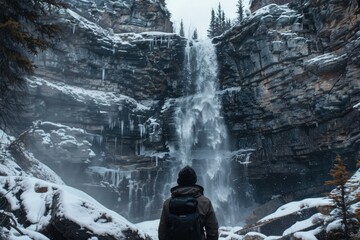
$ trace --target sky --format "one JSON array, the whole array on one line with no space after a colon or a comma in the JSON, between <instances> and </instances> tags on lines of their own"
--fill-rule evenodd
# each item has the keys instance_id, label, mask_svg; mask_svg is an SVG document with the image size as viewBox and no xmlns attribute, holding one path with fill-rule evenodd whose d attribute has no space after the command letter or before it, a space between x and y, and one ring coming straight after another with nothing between
<instances>
[{"instance_id":1,"label":"sky","mask_svg":"<svg viewBox=\"0 0 360 240\"><path fill-rule=\"evenodd\" d=\"M190 36L191 37L195 28L197 28L199 38L206 38L208 28L210 23L211 15L211 9L217 10L220 1L221 6L224 11L226 18L230 18L231 20L236 18L237 4L238 0L166 0L167 7L171 13L172 16L171 19L174 24L174 28L178 34L179 31L181 19L183 19L184 29L185 35L186 37Z\"/></svg>"}]
</instances>

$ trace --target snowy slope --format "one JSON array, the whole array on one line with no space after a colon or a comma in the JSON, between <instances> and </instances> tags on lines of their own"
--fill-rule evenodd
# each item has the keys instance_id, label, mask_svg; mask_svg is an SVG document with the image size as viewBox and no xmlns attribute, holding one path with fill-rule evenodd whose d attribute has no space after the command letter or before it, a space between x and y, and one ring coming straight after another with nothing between
<instances>
[{"instance_id":1,"label":"snowy slope","mask_svg":"<svg viewBox=\"0 0 360 240\"><path fill-rule=\"evenodd\" d=\"M123 239L127 236L123 232L130 231L140 239L145 238L145 233L139 231L135 225L129 222L124 218L116 213L106 208L88 195L81 191L67 186L47 182L39 179L28 177L0 177L0 192L8 202L9 206L9 210L15 214L16 211L24 211L27 222L18 218L18 223L19 229L25 229L31 231L41 232L48 228L54 222L64 219L73 223L86 230L89 236L104 236L109 235L117 239Z\"/></svg>"}]
</instances>

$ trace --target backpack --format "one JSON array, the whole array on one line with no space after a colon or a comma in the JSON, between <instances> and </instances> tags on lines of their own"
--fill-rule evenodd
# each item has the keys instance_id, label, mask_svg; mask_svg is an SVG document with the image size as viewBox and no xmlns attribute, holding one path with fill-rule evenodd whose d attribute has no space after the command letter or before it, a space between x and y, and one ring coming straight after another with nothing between
<instances>
[{"instance_id":1,"label":"backpack","mask_svg":"<svg viewBox=\"0 0 360 240\"><path fill-rule=\"evenodd\" d=\"M198 203L195 197L189 196L179 196L170 198L169 207L169 214L167 220L167 235L169 240L202 240L204 235L203 232L203 228L200 221L200 217L197 207Z\"/></svg>"}]
</instances>

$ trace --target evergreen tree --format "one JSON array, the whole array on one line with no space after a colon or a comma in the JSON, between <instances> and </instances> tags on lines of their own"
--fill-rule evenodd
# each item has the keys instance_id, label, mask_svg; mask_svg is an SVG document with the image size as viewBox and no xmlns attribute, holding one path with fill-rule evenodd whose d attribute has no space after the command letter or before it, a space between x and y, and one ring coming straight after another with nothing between
<instances>
[{"instance_id":1,"label":"evergreen tree","mask_svg":"<svg viewBox=\"0 0 360 240\"><path fill-rule=\"evenodd\" d=\"M238 7L237 12L238 16L237 14L237 19L239 23L243 20L243 13L244 11L243 7L242 0L238 0L237 7Z\"/></svg>"},{"instance_id":2,"label":"evergreen tree","mask_svg":"<svg viewBox=\"0 0 360 240\"><path fill-rule=\"evenodd\" d=\"M198 39L198 35L196 27L193 33L192 38L193 40L197 40Z\"/></svg>"},{"instance_id":3,"label":"evergreen tree","mask_svg":"<svg viewBox=\"0 0 360 240\"><path fill-rule=\"evenodd\" d=\"M207 30L208 34L208 36L209 38L213 38L215 35L216 25L216 21L215 12L213 8L211 11L211 17L209 29Z\"/></svg>"},{"instance_id":4,"label":"evergreen tree","mask_svg":"<svg viewBox=\"0 0 360 240\"><path fill-rule=\"evenodd\" d=\"M67 7L61 0L0 0L0 59L0 128L4 129L9 121L14 121L17 111L21 106L19 99L20 97L17 90L24 89L26 85L25 76L33 73L35 66L30 57L51 46L51 39L55 37L60 31L59 27L51 23L50 19L50 15L54 10Z\"/></svg>"},{"instance_id":5,"label":"evergreen tree","mask_svg":"<svg viewBox=\"0 0 360 240\"><path fill-rule=\"evenodd\" d=\"M324 185L331 185L336 186L336 189L329 193L329 197L333 200L336 210L334 213L336 218L339 217L342 219L342 223L344 226L343 238L347 240L350 240L350 232L349 228L352 223L352 218L354 214L350 213L349 208L350 208L349 191L349 187L345 185L348 182L350 174L344 161L338 154L336 158L334 167L331 169L330 174L332 176L332 180L326 181Z\"/></svg>"},{"instance_id":6,"label":"evergreen tree","mask_svg":"<svg viewBox=\"0 0 360 240\"><path fill-rule=\"evenodd\" d=\"M220 31L219 35L225 31L227 30L226 27L226 19L224 11L223 10L220 18L220 24L219 33Z\"/></svg>"},{"instance_id":7,"label":"evergreen tree","mask_svg":"<svg viewBox=\"0 0 360 240\"><path fill-rule=\"evenodd\" d=\"M216 29L216 33L215 37L216 36L220 35L223 31L223 20L222 22L224 12L222 11L221 4L219 3L216 16L216 25L217 25Z\"/></svg>"},{"instance_id":8,"label":"evergreen tree","mask_svg":"<svg viewBox=\"0 0 360 240\"><path fill-rule=\"evenodd\" d=\"M183 20L181 20L180 26L180 30L179 34L182 38L183 37L185 36L184 31Z\"/></svg>"},{"instance_id":9,"label":"evergreen tree","mask_svg":"<svg viewBox=\"0 0 360 240\"><path fill-rule=\"evenodd\" d=\"M230 19L226 19L225 13L224 12L221 7L221 4L219 3L216 15L214 10L213 8L211 12L211 16L210 25L208 31L208 37L211 38L220 35L225 31L230 28L231 28L231 24Z\"/></svg>"},{"instance_id":10,"label":"evergreen tree","mask_svg":"<svg viewBox=\"0 0 360 240\"><path fill-rule=\"evenodd\" d=\"M226 30L231 28L232 26L231 21L229 18L226 23Z\"/></svg>"}]
</instances>

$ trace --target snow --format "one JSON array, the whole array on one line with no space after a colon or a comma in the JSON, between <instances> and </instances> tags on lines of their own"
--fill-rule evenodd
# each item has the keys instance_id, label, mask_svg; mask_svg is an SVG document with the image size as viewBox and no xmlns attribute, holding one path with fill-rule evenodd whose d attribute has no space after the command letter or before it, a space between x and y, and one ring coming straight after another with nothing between
<instances>
[{"instance_id":1,"label":"snow","mask_svg":"<svg viewBox=\"0 0 360 240\"><path fill-rule=\"evenodd\" d=\"M0 128L0 148L1 148L10 144L14 139L14 138L8 135L2 130Z\"/></svg>"},{"instance_id":2,"label":"snow","mask_svg":"<svg viewBox=\"0 0 360 240\"><path fill-rule=\"evenodd\" d=\"M306 61L305 60L305 64L320 63L328 63L335 62L340 59L344 59L342 58L346 57L346 54L339 56L332 53L325 53L327 54L320 55L310 59Z\"/></svg>"},{"instance_id":3,"label":"snow","mask_svg":"<svg viewBox=\"0 0 360 240\"><path fill-rule=\"evenodd\" d=\"M49 203L51 207L54 196L58 195L60 199L56 209L51 209L56 212L56 216L62 216L73 221L80 226L84 226L95 234L103 235L108 234L112 235L120 239L123 235L122 231L129 229L139 232L140 236L145 237L145 233L141 231L134 225L118 214L106 208L91 197L83 192L68 186L50 183L39 179L27 177L0 177L0 192L8 201L11 205L11 210L16 210L22 205L26 211L27 217L31 224L28 230L31 230L48 225L52 214L55 213L45 213L46 207ZM20 199L15 196L20 194ZM9 194L7 189L12 190ZM8 187L5 189L5 184Z\"/></svg>"},{"instance_id":4,"label":"snow","mask_svg":"<svg viewBox=\"0 0 360 240\"><path fill-rule=\"evenodd\" d=\"M360 110L360 102L356 104L352 107L355 109L356 109Z\"/></svg>"},{"instance_id":5,"label":"snow","mask_svg":"<svg viewBox=\"0 0 360 240\"><path fill-rule=\"evenodd\" d=\"M314 236L317 234L321 231L321 228L320 227L318 228L317 229L306 232L298 232L294 234L294 236L296 239L303 240L316 240L318 239Z\"/></svg>"},{"instance_id":6,"label":"snow","mask_svg":"<svg viewBox=\"0 0 360 240\"><path fill-rule=\"evenodd\" d=\"M150 236L152 240L158 240L158 231L159 219L154 220L142 222L135 224L137 227ZM244 238L243 237L235 233L238 231L243 227L237 227L220 227L219 230L219 236L220 234L219 240L241 240ZM260 233L251 232L253 233L248 233L247 236L260 236L264 237L266 236Z\"/></svg>"},{"instance_id":7,"label":"snow","mask_svg":"<svg viewBox=\"0 0 360 240\"><path fill-rule=\"evenodd\" d=\"M254 18L256 16L260 16L269 14L273 14L277 12L277 11L281 11L281 12L281 16L279 17L284 17L282 14L293 14L297 12L293 10L288 7L287 4L283 5L271 4L269 4L255 11L253 14Z\"/></svg>"},{"instance_id":8,"label":"snow","mask_svg":"<svg viewBox=\"0 0 360 240\"><path fill-rule=\"evenodd\" d=\"M96 155L91 148L91 143L85 138L94 136L79 128L70 127L60 124L50 122L46 121L42 122L38 121L34 123L34 128L30 132L34 138L37 143L41 143L38 149L40 149L44 152L53 152L56 156L61 155L58 159L59 160L60 158L67 161L76 162L91 161L92 158L96 156Z\"/></svg>"},{"instance_id":9,"label":"snow","mask_svg":"<svg viewBox=\"0 0 360 240\"><path fill-rule=\"evenodd\" d=\"M301 201L297 201L291 202L282 206L279 208L273 213L259 220L259 222L264 222L268 220L277 218L291 214L297 212L302 209L323 206L327 206L332 205L332 203L330 199L326 198L309 198Z\"/></svg>"},{"instance_id":10,"label":"snow","mask_svg":"<svg viewBox=\"0 0 360 240\"><path fill-rule=\"evenodd\" d=\"M167 41L163 41L168 43L172 37L177 36L177 34L173 33L159 32L155 31L151 31L139 33L118 33L114 34L111 28L108 30L101 27L96 23L92 22L81 16L75 12L67 8L66 13L76 20L76 22L73 26L73 33L75 33L76 26L87 31L89 31L96 35L99 41L108 43L111 46L115 47L111 50L115 53L117 51L115 48L120 46L124 46L133 47L131 42L142 41L152 41L157 38L162 37L166 37ZM117 50L120 51L125 51L123 50ZM104 78L104 72L103 75Z\"/></svg>"},{"instance_id":11,"label":"snow","mask_svg":"<svg viewBox=\"0 0 360 240\"><path fill-rule=\"evenodd\" d=\"M286 235L298 232L301 230L305 229L314 225L315 222L316 224L317 219L323 218L323 215L319 213L312 216L312 217L305 220L296 222L296 223L289 228L284 231L283 235Z\"/></svg>"},{"instance_id":12,"label":"snow","mask_svg":"<svg viewBox=\"0 0 360 240\"><path fill-rule=\"evenodd\" d=\"M330 232L337 229L341 229L342 223L342 219L336 219L336 220L330 223L326 226L326 231L329 232Z\"/></svg>"},{"instance_id":13,"label":"snow","mask_svg":"<svg viewBox=\"0 0 360 240\"><path fill-rule=\"evenodd\" d=\"M33 154L24 150L20 144L19 149L23 151L24 155L29 161L29 166L26 172L17 164L15 159L12 156L7 148L15 139L14 137L8 135L2 131L0 131L0 155L1 153L0 160L0 175L13 176L36 176L45 180L55 183L60 184L64 184L63 180L51 169L36 159Z\"/></svg>"},{"instance_id":14,"label":"snow","mask_svg":"<svg viewBox=\"0 0 360 240\"><path fill-rule=\"evenodd\" d=\"M158 240L158 226L160 221L158 218L157 220L141 222L142 223L137 223L136 226L140 229L145 232L150 236L152 240Z\"/></svg>"},{"instance_id":15,"label":"snow","mask_svg":"<svg viewBox=\"0 0 360 240\"><path fill-rule=\"evenodd\" d=\"M95 90L90 90L78 87L65 84L58 83L54 84L44 79L37 77L33 77L32 79L28 79L29 87L31 88L35 88L40 86L49 88L57 94L63 94L72 99L78 102L83 103L93 103L100 106L112 106L117 104L120 105L126 103L136 106L136 110L142 111L151 109L150 108L139 103L134 99L124 95L118 94L114 92L107 92ZM55 93L51 91L52 95Z\"/></svg>"}]
</instances>

